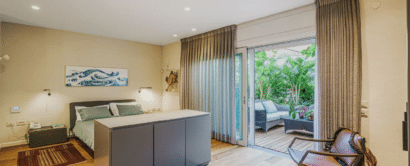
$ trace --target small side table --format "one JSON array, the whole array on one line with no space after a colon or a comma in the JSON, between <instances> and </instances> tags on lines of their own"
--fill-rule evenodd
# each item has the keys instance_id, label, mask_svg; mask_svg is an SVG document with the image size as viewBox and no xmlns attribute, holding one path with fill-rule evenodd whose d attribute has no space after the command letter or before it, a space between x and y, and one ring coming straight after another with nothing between
<instances>
[{"instance_id":1,"label":"small side table","mask_svg":"<svg viewBox=\"0 0 410 166\"><path fill-rule=\"evenodd\" d=\"M303 130L311 132L314 132L314 122L310 120L306 119L299 119L287 118L283 118L284 122L285 130L285 134L287 130Z\"/></svg>"},{"instance_id":2,"label":"small side table","mask_svg":"<svg viewBox=\"0 0 410 166\"><path fill-rule=\"evenodd\" d=\"M62 128L58 128L54 129L50 126L46 126L39 129L30 129L28 133L29 135L29 147L31 148L48 145L54 144L63 143L67 141L67 129L66 127Z\"/></svg>"}]
</instances>

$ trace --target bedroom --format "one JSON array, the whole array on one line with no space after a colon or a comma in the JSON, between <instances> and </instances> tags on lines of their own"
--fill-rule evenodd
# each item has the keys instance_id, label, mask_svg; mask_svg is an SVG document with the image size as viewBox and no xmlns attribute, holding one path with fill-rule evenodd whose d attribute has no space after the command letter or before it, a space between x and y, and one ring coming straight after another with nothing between
<instances>
[{"instance_id":1,"label":"bedroom","mask_svg":"<svg viewBox=\"0 0 410 166\"><path fill-rule=\"evenodd\" d=\"M11 60L1 60L0 85L0 141L1 149L26 144L25 137L31 121L40 122L43 127L55 124L63 124L70 127L70 117L69 104L73 102L109 100L135 99L144 111L159 110L163 113L180 109L180 92L166 92L167 85L165 81L167 70L181 70L181 39L200 34L234 24L239 26L259 21L263 18L277 17L282 13L302 7L313 6L314 1L271 2L263 1L253 4L249 0L242 3L231 1L216 5L202 1L186 1L170 2L166 1L140 2L140 13L134 13L132 5L111 2L99 3L95 6L95 2L74 2L70 5L66 0L56 4L44 1L30 2L21 0L19 1L0 1L1 31L1 55L8 54ZM393 158L397 165L403 165L407 152L401 151L402 137L401 123L405 109L407 83L405 76L407 72L406 53L406 3L402 0L385 1L361 0L361 12L363 59L363 90L362 95L369 103L369 118L362 120L362 134L368 138L369 145L381 165L388 163ZM67 87L65 78L66 66L128 69L128 86L112 87ZM286 39L273 40L267 37L254 44L259 45L276 43ZM238 30L238 38L252 33ZM9 113L12 107L19 107L20 113ZM373 9L374 2L381 2L380 8ZM231 10L243 14L237 16L229 14ZM19 121L25 121L25 126L16 126ZM389 144L383 143L392 137L395 139ZM44 89L50 89L51 96L48 96ZM5 127L9 122L15 125L12 127ZM392 152L388 155L383 155L385 150ZM382 110L395 110L394 114ZM383 96L389 97L390 101L386 101ZM150 87L153 89L141 89L141 87ZM39 10L33 9L32 6L38 6ZM223 13L219 10L230 9ZM387 58L393 54L395 58ZM156 6L161 9L153 10ZM382 118L384 123L379 123ZM13 163L18 159L13 158ZM218 18L223 15L227 17ZM190 10L186 11L187 6Z\"/></svg>"}]
</instances>

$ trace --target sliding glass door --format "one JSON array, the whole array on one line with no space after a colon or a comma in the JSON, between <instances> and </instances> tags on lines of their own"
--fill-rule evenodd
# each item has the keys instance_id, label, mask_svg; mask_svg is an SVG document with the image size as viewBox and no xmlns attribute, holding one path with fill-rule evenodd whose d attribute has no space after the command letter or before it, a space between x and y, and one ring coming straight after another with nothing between
<instances>
[{"instance_id":1,"label":"sliding glass door","mask_svg":"<svg viewBox=\"0 0 410 166\"><path fill-rule=\"evenodd\" d=\"M247 49L245 48L239 48L236 50L235 63L235 102L236 108L235 106L236 116L236 139L239 145L246 146L247 146L247 123L247 109L247 87Z\"/></svg>"},{"instance_id":2,"label":"sliding glass door","mask_svg":"<svg viewBox=\"0 0 410 166\"><path fill-rule=\"evenodd\" d=\"M297 40L250 48L247 50L248 56L248 89L248 124L249 128L248 133L248 146L256 146L272 150L276 152L287 153L287 147L295 137L312 138L318 133L315 124L317 120L313 115L317 115L315 107L315 91L316 67L315 44L315 38L308 38ZM301 150L313 150L315 145L311 142L305 142L299 144Z\"/></svg>"}]
</instances>

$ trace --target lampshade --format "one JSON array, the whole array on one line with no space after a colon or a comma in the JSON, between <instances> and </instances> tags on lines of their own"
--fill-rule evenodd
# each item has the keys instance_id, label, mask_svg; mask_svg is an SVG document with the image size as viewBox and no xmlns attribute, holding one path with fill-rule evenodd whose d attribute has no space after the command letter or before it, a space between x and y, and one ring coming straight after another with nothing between
<instances>
[{"instance_id":1,"label":"lampshade","mask_svg":"<svg viewBox=\"0 0 410 166\"><path fill-rule=\"evenodd\" d=\"M2 60L3 59L7 61L10 60L10 59L9 55L6 54L2 56Z\"/></svg>"}]
</instances>

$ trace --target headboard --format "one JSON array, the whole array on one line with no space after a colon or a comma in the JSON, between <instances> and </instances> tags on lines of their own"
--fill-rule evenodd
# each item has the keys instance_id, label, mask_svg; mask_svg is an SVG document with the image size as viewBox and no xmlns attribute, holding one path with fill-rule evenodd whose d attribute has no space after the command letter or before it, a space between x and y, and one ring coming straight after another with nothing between
<instances>
[{"instance_id":1,"label":"headboard","mask_svg":"<svg viewBox=\"0 0 410 166\"><path fill-rule=\"evenodd\" d=\"M75 125L77 119L76 115L75 106L82 106L91 107L101 105L106 105L113 102L121 103L124 102L136 102L136 100L134 99L127 99L123 100L119 100L101 101L92 101L78 102L74 102L69 104L70 114L70 131L72 131ZM110 110L111 114L112 114L111 108Z\"/></svg>"}]
</instances>

